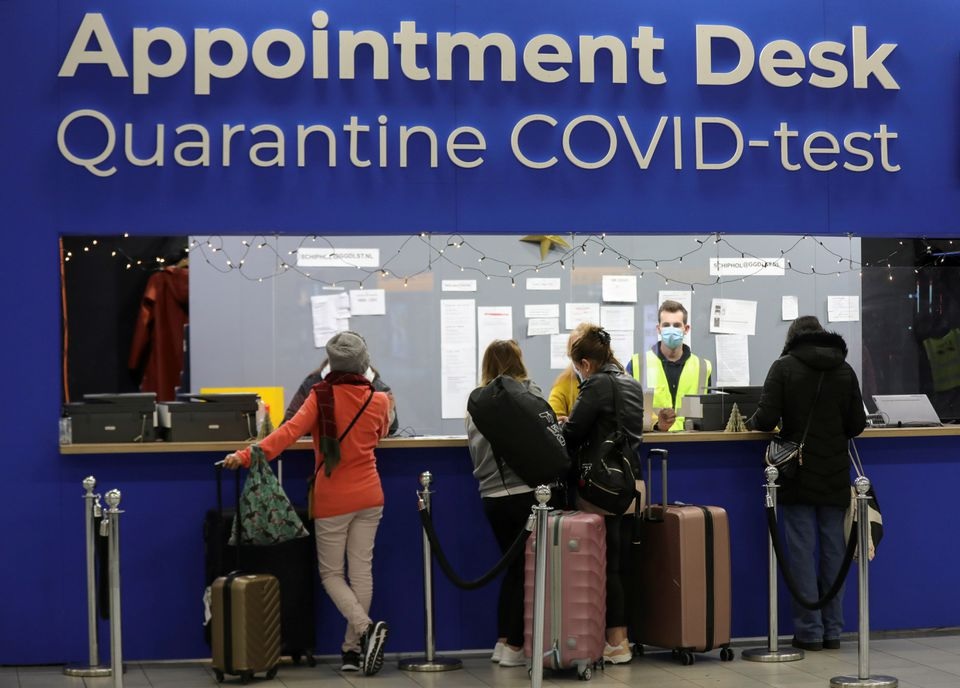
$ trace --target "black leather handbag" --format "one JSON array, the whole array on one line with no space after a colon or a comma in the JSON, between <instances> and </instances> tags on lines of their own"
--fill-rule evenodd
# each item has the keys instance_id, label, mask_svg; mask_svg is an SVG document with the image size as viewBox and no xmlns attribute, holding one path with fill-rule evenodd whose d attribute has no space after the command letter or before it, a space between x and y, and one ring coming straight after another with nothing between
<instances>
[{"instance_id":1,"label":"black leather handbag","mask_svg":"<svg viewBox=\"0 0 960 688\"><path fill-rule=\"evenodd\" d=\"M637 494L633 455L633 450L621 421L620 397L616 379L609 377L613 386L614 409L617 426L613 433L598 444L587 445L581 450L579 458L577 489L583 499L593 505L613 515L621 515L627 510Z\"/></svg>"},{"instance_id":2,"label":"black leather handbag","mask_svg":"<svg viewBox=\"0 0 960 688\"><path fill-rule=\"evenodd\" d=\"M765 455L765 465L777 468L781 477L793 478L803 461L802 454L804 444L811 424L813 412L820 394L824 372L821 372L818 380L818 384L816 393L801 440L799 443L784 438L778 434L772 438L766 448Z\"/></svg>"}]
</instances>

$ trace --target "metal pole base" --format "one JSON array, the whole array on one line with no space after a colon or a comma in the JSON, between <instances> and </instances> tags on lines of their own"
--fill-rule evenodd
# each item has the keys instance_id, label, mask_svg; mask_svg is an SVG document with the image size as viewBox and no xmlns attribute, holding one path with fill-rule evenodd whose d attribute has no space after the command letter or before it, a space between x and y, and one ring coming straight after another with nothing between
<instances>
[{"instance_id":1,"label":"metal pole base","mask_svg":"<svg viewBox=\"0 0 960 688\"><path fill-rule=\"evenodd\" d=\"M744 650L741 655L743 660L755 662L770 663L789 662L802 660L805 655L803 650L790 647L771 651L766 647L754 648Z\"/></svg>"},{"instance_id":2,"label":"metal pole base","mask_svg":"<svg viewBox=\"0 0 960 688\"><path fill-rule=\"evenodd\" d=\"M441 672L462 669L463 664L461 660L457 658L447 657L435 657L432 661L424 657L414 657L400 660L398 664L399 669L406 671L423 672Z\"/></svg>"},{"instance_id":3,"label":"metal pole base","mask_svg":"<svg viewBox=\"0 0 960 688\"><path fill-rule=\"evenodd\" d=\"M81 677L109 677L112 673L110 665L99 665L95 666L76 664L71 664L64 667L63 672L66 676Z\"/></svg>"},{"instance_id":4,"label":"metal pole base","mask_svg":"<svg viewBox=\"0 0 960 688\"><path fill-rule=\"evenodd\" d=\"M876 675L871 675L869 678L862 679L857 676L839 676L830 679L830 688L898 688L898 679L890 676Z\"/></svg>"}]
</instances>

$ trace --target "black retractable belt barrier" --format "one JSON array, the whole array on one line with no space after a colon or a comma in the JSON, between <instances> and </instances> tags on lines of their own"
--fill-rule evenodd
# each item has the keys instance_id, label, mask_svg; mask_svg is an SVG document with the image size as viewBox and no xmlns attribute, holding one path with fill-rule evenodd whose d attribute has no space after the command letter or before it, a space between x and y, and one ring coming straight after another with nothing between
<instances>
[{"instance_id":1,"label":"black retractable belt barrier","mask_svg":"<svg viewBox=\"0 0 960 688\"><path fill-rule=\"evenodd\" d=\"M785 562L777 526L776 508L769 505L766 509L768 527L779 566L785 582L792 596L800 606L810 610L820 610L836 597L844 583L849 571L857 546L857 540L856 521L852 525L851 532L841 567L837 578L825 595L816 601L812 602L803 598L798 592L798 587L789 569Z\"/></svg>"},{"instance_id":2,"label":"black retractable belt barrier","mask_svg":"<svg viewBox=\"0 0 960 688\"><path fill-rule=\"evenodd\" d=\"M521 554L531 531L527 528L522 529L507 551L491 570L475 580L464 580L454 570L442 550L435 531L430 511L422 508L419 512L421 522L425 533L430 541L432 551L441 569L444 573L456 587L467 590L477 589L489 583L510 564L513 559Z\"/></svg>"}]
</instances>

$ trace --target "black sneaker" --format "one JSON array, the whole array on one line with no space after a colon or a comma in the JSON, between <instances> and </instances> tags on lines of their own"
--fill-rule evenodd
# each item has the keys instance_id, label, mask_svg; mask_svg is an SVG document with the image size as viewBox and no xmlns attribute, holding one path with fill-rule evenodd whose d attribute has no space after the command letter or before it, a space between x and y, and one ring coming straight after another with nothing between
<instances>
[{"instance_id":1,"label":"black sneaker","mask_svg":"<svg viewBox=\"0 0 960 688\"><path fill-rule=\"evenodd\" d=\"M824 638L823 643L823 648L826 650L837 650L841 648L841 642L839 638Z\"/></svg>"},{"instance_id":2,"label":"black sneaker","mask_svg":"<svg viewBox=\"0 0 960 688\"><path fill-rule=\"evenodd\" d=\"M348 651L342 652L341 656L342 660L340 670L343 672L356 672L360 670L361 660L359 651Z\"/></svg>"},{"instance_id":3,"label":"black sneaker","mask_svg":"<svg viewBox=\"0 0 960 688\"><path fill-rule=\"evenodd\" d=\"M368 676L374 675L382 668L383 662L384 645L388 634L387 622L379 621L370 625L361 637L362 669L363 673Z\"/></svg>"},{"instance_id":4,"label":"black sneaker","mask_svg":"<svg viewBox=\"0 0 960 688\"><path fill-rule=\"evenodd\" d=\"M794 637L791 643L793 647L807 651L821 651L824 647L824 643L821 641L802 641Z\"/></svg>"}]
</instances>

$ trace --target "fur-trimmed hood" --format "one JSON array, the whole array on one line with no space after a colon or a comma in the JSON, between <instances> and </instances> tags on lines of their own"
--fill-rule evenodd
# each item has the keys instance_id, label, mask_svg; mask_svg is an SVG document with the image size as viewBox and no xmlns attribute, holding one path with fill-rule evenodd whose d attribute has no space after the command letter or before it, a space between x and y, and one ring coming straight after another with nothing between
<instances>
[{"instance_id":1,"label":"fur-trimmed hood","mask_svg":"<svg viewBox=\"0 0 960 688\"><path fill-rule=\"evenodd\" d=\"M816 370L829 370L837 368L845 361L848 351L846 344L842 336L836 333L824 331L801 333L787 341L783 351L783 355L791 355Z\"/></svg>"}]
</instances>

